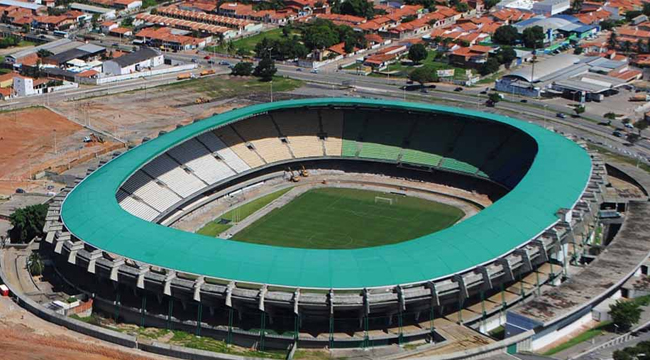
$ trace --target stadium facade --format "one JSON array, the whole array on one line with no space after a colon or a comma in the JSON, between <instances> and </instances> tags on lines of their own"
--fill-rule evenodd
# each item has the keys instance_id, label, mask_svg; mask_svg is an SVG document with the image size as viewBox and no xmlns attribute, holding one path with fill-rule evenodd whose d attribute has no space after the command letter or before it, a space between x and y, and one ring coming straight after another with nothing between
<instances>
[{"instance_id":1,"label":"stadium facade","mask_svg":"<svg viewBox=\"0 0 650 360\"><path fill-rule=\"evenodd\" d=\"M566 270L568 244L591 225L601 199L602 165L592 165L590 157L578 144L538 126L502 116L448 107L400 102L337 98L284 101L242 108L199 121L146 142L100 166L50 208L46 225L47 241L59 256L63 274L74 284L98 297L95 303L152 326L190 328L242 344L260 343L280 348L296 341L302 346L353 347L394 343L425 338L436 340L435 323L443 318L463 323L484 321L539 289L543 283L552 282ZM508 190L499 200L472 217L448 229L398 244L347 250L318 250L268 246L207 237L164 226L215 200L256 184L286 164L321 161L379 163L418 173L443 173L491 184Z\"/></svg>"}]
</instances>

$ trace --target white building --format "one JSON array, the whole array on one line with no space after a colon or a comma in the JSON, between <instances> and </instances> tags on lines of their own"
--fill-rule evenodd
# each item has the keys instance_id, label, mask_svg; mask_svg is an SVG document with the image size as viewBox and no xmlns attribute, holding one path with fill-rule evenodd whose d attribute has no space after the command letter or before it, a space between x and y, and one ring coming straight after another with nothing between
<instances>
[{"instance_id":1,"label":"white building","mask_svg":"<svg viewBox=\"0 0 650 360\"><path fill-rule=\"evenodd\" d=\"M137 51L111 60L105 61L103 65L103 72L110 75L123 75L141 71L147 68L153 68L164 64L164 56L157 51L151 48L143 47Z\"/></svg>"},{"instance_id":2,"label":"white building","mask_svg":"<svg viewBox=\"0 0 650 360\"><path fill-rule=\"evenodd\" d=\"M13 86L16 96L25 96L34 95L35 93L33 86L33 79L29 78L18 77L14 77L13 82Z\"/></svg>"},{"instance_id":3,"label":"white building","mask_svg":"<svg viewBox=\"0 0 650 360\"><path fill-rule=\"evenodd\" d=\"M112 19L116 17L116 9L111 9L95 6L84 4L77 3L73 3L69 5L71 9L81 11L90 15L99 14L100 18L105 20ZM0 0L1 1L8 1L6 0Z\"/></svg>"},{"instance_id":4,"label":"white building","mask_svg":"<svg viewBox=\"0 0 650 360\"><path fill-rule=\"evenodd\" d=\"M570 8L570 0L542 0L544 1L537 2L533 4L532 11L537 14L550 16L558 14L564 12Z\"/></svg>"}]
</instances>

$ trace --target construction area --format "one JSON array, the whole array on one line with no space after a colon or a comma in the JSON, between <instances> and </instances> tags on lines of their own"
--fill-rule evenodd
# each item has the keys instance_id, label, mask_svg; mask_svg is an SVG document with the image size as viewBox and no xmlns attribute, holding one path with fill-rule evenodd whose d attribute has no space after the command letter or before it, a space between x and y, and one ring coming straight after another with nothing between
<instances>
[{"instance_id":1,"label":"construction area","mask_svg":"<svg viewBox=\"0 0 650 360\"><path fill-rule=\"evenodd\" d=\"M48 170L56 172L61 171L71 164L117 148L123 145L95 135L87 129L46 108L35 107L26 109L0 113L0 161L3 165L0 169L0 197L6 197L18 191L45 192L55 189L56 185L44 179L43 172Z\"/></svg>"}]
</instances>

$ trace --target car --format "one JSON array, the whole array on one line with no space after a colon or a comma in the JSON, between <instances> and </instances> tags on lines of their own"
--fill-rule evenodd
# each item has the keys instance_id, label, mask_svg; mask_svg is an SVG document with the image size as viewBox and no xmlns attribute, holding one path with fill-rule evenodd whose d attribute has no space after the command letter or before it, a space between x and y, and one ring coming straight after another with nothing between
<instances>
[{"instance_id":1,"label":"car","mask_svg":"<svg viewBox=\"0 0 650 360\"><path fill-rule=\"evenodd\" d=\"M461 87L456 87L454 90L454 91L459 92L463 91L463 88Z\"/></svg>"},{"instance_id":2,"label":"car","mask_svg":"<svg viewBox=\"0 0 650 360\"><path fill-rule=\"evenodd\" d=\"M207 63L210 64L215 64L215 61L213 60L208 60Z\"/></svg>"},{"instance_id":3,"label":"car","mask_svg":"<svg viewBox=\"0 0 650 360\"><path fill-rule=\"evenodd\" d=\"M486 106L489 107L494 107L495 105L495 103L491 100L487 100L485 103Z\"/></svg>"},{"instance_id":4,"label":"car","mask_svg":"<svg viewBox=\"0 0 650 360\"><path fill-rule=\"evenodd\" d=\"M192 63L197 63L197 59L193 58L191 60Z\"/></svg>"},{"instance_id":5,"label":"car","mask_svg":"<svg viewBox=\"0 0 650 360\"><path fill-rule=\"evenodd\" d=\"M119 47L119 43L114 43L113 42L112 47Z\"/></svg>"},{"instance_id":6,"label":"car","mask_svg":"<svg viewBox=\"0 0 650 360\"><path fill-rule=\"evenodd\" d=\"M481 91L480 94L482 95L486 95L487 93L487 91L483 90L485 91Z\"/></svg>"},{"instance_id":7,"label":"car","mask_svg":"<svg viewBox=\"0 0 650 360\"><path fill-rule=\"evenodd\" d=\"M310 73L317 74L318 74L319 71L316 69L312 69L310 72Z\"/></svg>"},{"instance_id":8,"label":"car","mask_svg":"<svg viewBox=\"0 0 650 360\"><path fill-rule=\"evenodd\" d=\"M431 89L436 89L436 85L429 85L428 88Z\"/></svg>"},{"instance_id":9,"label":"car","mask_svg":"<svg viewBox=\"0 0 650 360\"><path fill-rule=\"evenodd\" d=\"M203 59L205 60L209 60L211 57L207 55L206 56L205 55Z\"/></svg>"},{"instance_id":10,"label":"car","mask_svg":"<svg viewBox=\"0 0 650 360\"><path fill-rule=\"evenodd\" d=\"M302 72L303 71L302 68L297 68L296 71L298 72Z\"/></svg>"},{"instance_id":11,"label":"car","mask_svg":"<svg viewBox=\"0 0 650 360\"><path fill-rule=\"evenodd\" d=\"M612 133L613 136L621 138L619 137L623 137L623 135L620 131L616 130Z\"/></svg>"},{"instance_id":12,"label":"car","mask_svg":"<svg viewBox=\"0 0 650 360\"><path fill-rule=\"evenodd\" d=\"M25 190L21 188L17 188L15 191L15 193L20 194L25 193Z\"/></svg>"},{"instance_id":13,"label":"car","mask_svg":"<svg viewBox=\"0 0 650 360\"><path fill-rule=\"evenodd\" d=\"M406 84L413 84L413 81L412 80L408 80L407 79Z\"/></svg>"},{"instance_id":14,"label":"car","mask_svg":"<svg viewBox=\"0 0 650 360\"><path fill-rule=\"evenodd\" d=\"M422 93L428 93L428 90L425 88L423 88L419 91Z\"/></svg>"},{"instance_id":15,"label":"car","mask_svg":"<svg viewBox=\"0 0 650 360\"><path fill-rule=\"evenodd\" d=\"M220 60L219 65L230 66L231 64L227 61L221 61Z\"/></svg>"},{"instance_id":16,"label":"car","mask_svg":"<svg viewBox=\"0 0 650 360\"><path fill-rule=\"evenodd\" d=\"M629 129L634 129L634 128L633 124L632 124L628 122L629 123L624 123L624 126Z\"/></svg>"},{"instance_id":17,"label":"car","mask_svg":"<svg viewBox=\"0 0 650 360\"><path fill-rule=\"evenodd\" d=\"M598 123L598 125L605 126L610 126L611 124L611 120L607 120L609 121L603 121Z\"/></svg>"},{"instance_id":18,"label":"car","mask_svg":"<svg viewBox=\"0 0 650 360\"><path fill-rule=\"evenodd\" d=\"M92 140L90 136L86 136L81 140L85 143L89 143L93 141Z\"/></svg>"},{"instance_id":19,"label":"car","mask_svg":"<svg viewBox=\"0 0 650 360\"><path fill-rule=\"evenodd\" d=\"M563 119L567 118L566 117L566 114L562 113L558 113L557 112L556 117Z\"/></svg>"}]
</instances>

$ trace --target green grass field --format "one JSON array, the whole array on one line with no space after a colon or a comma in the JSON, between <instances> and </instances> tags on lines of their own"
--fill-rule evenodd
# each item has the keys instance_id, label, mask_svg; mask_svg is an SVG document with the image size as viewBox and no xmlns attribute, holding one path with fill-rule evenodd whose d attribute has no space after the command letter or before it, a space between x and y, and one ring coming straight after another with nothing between
<instances>
[{"instance_id":1,"label":"green grass field","mask_svg":"<svg viewBox=\"0 0 650 360\"><path fill-rule=\"evenodd\" d=\"M233 240L279 246L322 249L345 249L377 246L396 243L408 240L449 227L463 217L463 212L455 207L418 198L395 195L372 191L351 189L325 188L307 191L286 205L272 211L235 235ZM376 202L376 197L388 198L392 199L392 205L385 201Z\"/></svg>"},{"instance_id":2,"label":"green grass field","mask_svg":"<svg viewBox=\"0 0 650 360\"><path fill-rule=\"evenodd\" d=\"M218 218L208 223L196 232L203 235L216 237L216 236L230 228L233 225L229 223L221 223L222 218L229 221L241 221L250 215L264 207L290 190L292 188L286 188L270 194L268 194L225 213Z\"/></svg>"}]
</instances>

